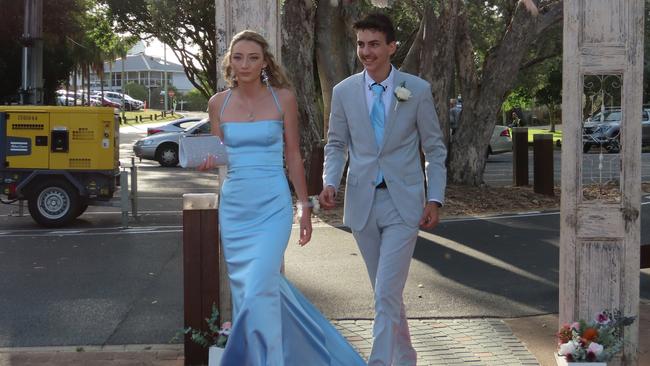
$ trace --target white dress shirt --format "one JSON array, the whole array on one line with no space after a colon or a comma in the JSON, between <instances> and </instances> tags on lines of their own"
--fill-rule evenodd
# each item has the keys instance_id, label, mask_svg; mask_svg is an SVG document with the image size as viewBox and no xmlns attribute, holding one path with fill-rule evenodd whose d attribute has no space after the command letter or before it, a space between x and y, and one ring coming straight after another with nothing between
<instances>
[{"instance_id":1,"label":"white dress shirt","mask_svg":"<svg viewBox=\"0 0 650 366\"><path fill-rule=\"evenodd\" d=\"M391 64L391 70L387 78L380 83L377 83L384 87L384 91L382 95L382 99L384 104L384 108L385 116L384 120L387 120L389 113L389 109L392 102L393 97L394 85L394 74L393 70L394 68ZM364 70L364 78L366 87L365 91L366 99L368 109L368 113L370 116L374 100L374 94L372 90L371 91L371 86L377 82L372 79L368 73Z\"/></svg>"}]
</instances>

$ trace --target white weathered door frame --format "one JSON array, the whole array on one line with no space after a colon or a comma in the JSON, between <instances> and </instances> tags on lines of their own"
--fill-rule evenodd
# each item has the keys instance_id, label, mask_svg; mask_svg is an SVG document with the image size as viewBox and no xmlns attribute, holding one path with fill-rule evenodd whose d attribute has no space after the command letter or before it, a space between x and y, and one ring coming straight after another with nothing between
<instances>
[{"instance_id":1,"label":"white weathered door frame","mask_svg":"<svg viewBox=\"0 0 650 366\"><path fill-rule=\"evenodd\" d=\"M643 65L643 24L644 4L643 0L564 0L563 102L562 107L563 122L560 269L559 322L563 324L581 319L590 320L602 309L619 309L626 315L638 315L639 304L640 174L641 125ZM583 83L585 75L619 75L621 80L621 101L622 117L621 124L620 199L613 203L598 199L586 200L583 196L582 122L587 116L583 115ZM637 365L638 321L625 329L625 344L622 365Z\"/></svg>"},{"instance_id":2,"label":"white weathered door frame","mask_svg":"<svg viewBox=\"0 0 650 366\"><path fill-rule=\"evenodd\" d=\"M216 43L218 59L217 63L218 89L222 90L226 87L221 75L221 63L233 36L240 31L248 29L253 30L263 35L269 44L269 48L277 61L281 63L281 14L280 1L276 0L248 0L244 1L232 0L215 0L216 28Z\"/></svg>"}]
</instances>

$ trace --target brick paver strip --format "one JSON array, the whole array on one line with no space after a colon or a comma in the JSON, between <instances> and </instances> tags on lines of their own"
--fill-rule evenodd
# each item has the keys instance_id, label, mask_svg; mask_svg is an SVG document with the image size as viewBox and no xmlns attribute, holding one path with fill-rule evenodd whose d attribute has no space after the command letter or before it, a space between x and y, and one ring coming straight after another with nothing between
<instances>
[{"instance_id":1,"label":"brick paver strip","mask_svg":"<svg viewBox=\"0 0 650 366\"><path fill-rule=\"evenodd\" d=\"M505 365L539 365L537 360L513 334L505 323L499 319L410 319L409 324L414 347L418 353L418 366L472 365L500 366ZM332 322L344 336L354 340L351 344L366 360L369 356L372 339L372 320L360 320L354 321L347 320Z\"/></svg>"}]
</instances>

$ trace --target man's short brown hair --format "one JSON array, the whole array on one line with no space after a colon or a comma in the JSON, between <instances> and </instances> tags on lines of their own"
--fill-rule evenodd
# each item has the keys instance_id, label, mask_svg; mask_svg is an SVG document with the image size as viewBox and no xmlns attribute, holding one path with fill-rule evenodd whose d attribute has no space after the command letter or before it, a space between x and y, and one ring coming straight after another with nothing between
<instances>
[{"instance_id":1,"label":"man's short brown hair","mask_svg":"<svg viewBox=\"0 0 650 366\"><path fill-rule=\"evenodd\" d=\"M371 13L364 18L358 21L353 24L353 28L355 31L364 30L371 30L380 32L385 34L386 42L388 44L392 42L396 41L395 31L392 22L389 17L381 13Z\"/></svg>"}]
</instances>

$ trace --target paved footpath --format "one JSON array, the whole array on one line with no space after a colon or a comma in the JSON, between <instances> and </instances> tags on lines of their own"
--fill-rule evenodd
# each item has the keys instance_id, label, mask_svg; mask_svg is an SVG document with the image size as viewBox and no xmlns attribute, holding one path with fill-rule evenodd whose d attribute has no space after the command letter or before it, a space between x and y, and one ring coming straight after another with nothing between
<instances>
[{"instance_id":1,"label":"paved footpath","mask_svg":"<svg viewBox=\"0 0 650 366\"><path fill-rule=\"evenodd\" d=\"M557 327L557 314L509 319L495 319L485 318L469 319L465 318L453 319L409 319L413 344L418 353L418 366L471 365L499 366L508 365L529 365L556 366L553 356L555 345L555 334ZM141 345L105 346L0 348L0 366L184 366L183 344L169 344L167 345ZM370 320L338 320L332 322L337 328L367 360L371 347L371 332L372 324ZM639 366L650 366L650 303L643 301L640 306L639 333Z\"/></svg>"},{"instance_id":2,"label":"paved footpath","mask_svg":"<svg viewBox=\"0 0 650 366\"><path fill-rule=\"evenodd\" d=\"M457 319L443 320L411 319L409 322L414 346L418 354L418 365L459 365L463 364L480 365L540 365L534 357L513 334L506 324L500 319ZM179 344L171 345L151 345L63 347L17 348L0 348L0 365L5 366L64 366L72 365L105 366L133 366L138 365L183 366L183 346ZM372 337L372 322L368 320L340 320L334 322L335 326L366 359L370 353Z\"/></svg>"}]
</instances>

